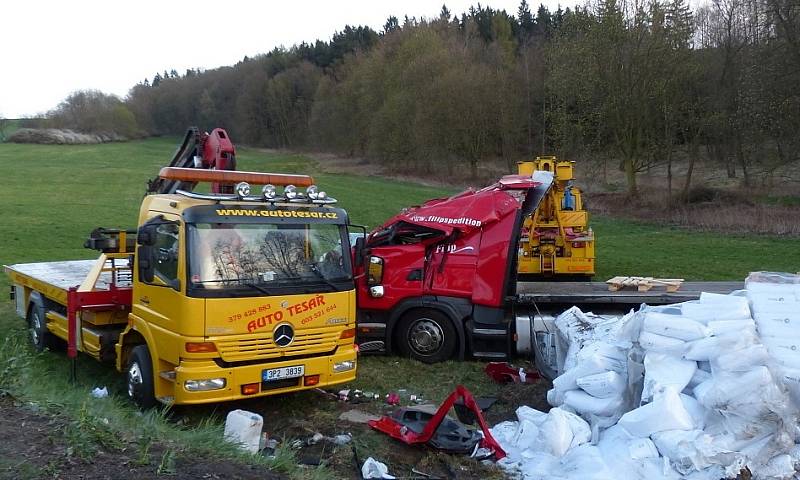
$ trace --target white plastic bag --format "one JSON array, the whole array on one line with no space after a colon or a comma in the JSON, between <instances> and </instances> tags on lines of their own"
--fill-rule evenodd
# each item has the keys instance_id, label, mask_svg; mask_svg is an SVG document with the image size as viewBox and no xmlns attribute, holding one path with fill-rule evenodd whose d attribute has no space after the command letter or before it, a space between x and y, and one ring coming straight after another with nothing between
<instances>
[{"instance_id":1,"label":"white plastic bag","mask_svg":"<svg viewBox=\"0 0 800 480\"><path fill-rule=\"evenodd\" d=\"M624 373L627 367L627 358L625 353L622 349L600 342L596 342L585 346L579 351L576 357L576 365L553 380L553 387L561 393L564 393L570 390L574 390L578 388L577 381L578 378L608 371L615 371L619 373Z\"/></svg>"},{"instance_id":2,"label":"white plastic bag","mask_svg":"<svg viewBox=\"0 0 800 480\"><path fill-rule=\"evenodd\" d=\"M392 480L396 478L388 473L388 467L383 463L376 460L369 456L361 467L362 478L367 479L385 479Z\"/></svg>"},{"instance_id":3,"label":"white plastic bag","mask_svg":"<svg viewBox=\"0 0 800 480\"><path fill-rule=\"evenodd\" d=\"M617 415L622 413L621 408L623 404L623 398L620 396L605 398L596 398L581 390L572 390L565 393L564 405L583 415L594 415L604 417Z\"/></svg>"},{"instance_id":4,"label":"white plastic bag","mask_svg":"<svg viewBox=\"0 0 800 480\"><path fill-rule=\"evenodd\" d=\"M756 335L751 331L740 332L734 332L716 336L707 337L687 343L683 356L686 360L706 361L732 351L740 350L756 343Z\"/></svg>"},{"instance_id":5,"label":"white plastic bag","mask_svg":"<svg viewBox=\"0 0 800 480\"><path fill-rule=\"evenodd\" d=\"M766 365L770 359L767 349L763 344L755 344L740 350L724 353L710 360L712 371L716 373L735 372L743 372L751 370L753 367Z\"/></svg>"},{"instance_id":6,"label":"white plastic bag","mask_svg":"<svg viewBox=\"0 0 800 480\"><path fill-rule=\"evenodd\" d=\"M686 348L687 342L682 340L657 334L647 331L643 331L639 337L639 343L642 349L649 351L666 353L681 354Z\"/></svg>"},{"instance_id":7,"label":"white plastic bag","mask_svg":"<svg viewBox=\"0 0 800 480\"><path fill-rule=\"evenodd\" d=\"M749 371L740 373L716 375L711 379L698 385L694 390L694 395L701 404L708 408L724 407L729 402L737 398L746 398L751 395L755 395L766 385L774 381L768 369L763 366L758 366Z\"/></svg>"},{"instance_id":8,"label":"white plastic bag","mask_svg":"<svg viewBox=\"0 0 800 480\"><path fill-rule=\"evenodd\" d=\"M755 334L756 324L751 318L746 320L728 320L712 321L708 323L708 330L710 334L717 336L728 333L735 332L751 331Z\"/></svg>"},{"instance_id":9,"label":"white plastic bag","mask_svg":"<svg viewBox=\"0 0 800 480\"><path fill-rule=\"evenodd\" d=\"M608 398L614 396L621 396L626 387L626 378L614 371L607 371L605 372L581 377L576 380L577 386L593 397L602 398Z\"/></svg>"},{"instance_id":10,"label":"white plastic bag","mask_svg":"<svg viewBox=\"0 0 800 480\"><path fill-rule=\"evenodd\" d=\"M680 340L689 341L704 337L708 335L708 329L702 324L685 316L675 315L671 315L655 312L647 312L644 317L642 329L644 331Z\"/></svg>"},{"instance_id":11,"label":"white plastic bag","mask_svg":"<svg viewBox=\"0 0 800 480\"><path fill-rule=\"evenodd\" d=\"M620 418L618 424L634 437L647 437L653 433L665 430L690 430L695 428L691 417L683 405L677 392L667 389L651 403L637 408L626 413Z\"/></svg>"},{"instance_id":12,"label":"white plastic bag","mask_svg":"<svg viewBox=\"0 0 800 480\"><path fill-rule=\"evenodd\" d=\"M751 312L746 302L733 308L726 304L693 302L687 302L681 305L682 314L699 322L707 325L710 321L729 320L745 320L751 318Z\"/></svg>"},{"instance_id":13,"label":"white plastic bag","mask_svg":"<svg viewBox=\"0 0 800 480\"><path fill-rule=\"evenodd\" d=\"M653 441L648 438L636 438L638 439L631 440L628 445L630 459L639 460L647 458L655 458L659 457L659 453Z\"/></svg>"},{"instance_id":14,"label":"white plastic bag","mask_svg":"<svg viewBox=\"0 0 800 480\"><path fill-rule=\"evenodd\" d=\"M678 392L682 391L689 383L697 369L696 361L684 360L673 355L656 352L647 352L644 359L645 374L644 383L641 400L644 402L650 401L655 393L667 388L671 388Z\"/></svg>"}]
</instances>

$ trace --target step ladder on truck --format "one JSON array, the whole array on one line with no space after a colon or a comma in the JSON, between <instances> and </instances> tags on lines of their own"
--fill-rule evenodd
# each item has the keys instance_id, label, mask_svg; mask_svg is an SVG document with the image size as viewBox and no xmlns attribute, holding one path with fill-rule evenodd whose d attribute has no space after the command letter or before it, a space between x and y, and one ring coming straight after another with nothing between
<instances>
[{"instance_id":1,"label":"step ladder on truck","mask_svg":"<svg viewBox=\"0 0 800 480\"><path fill-rule=\"evenodd\" d=\"M139 405L208 403L290 392L353 381L356 373L355 296L346 211L333 206L337 202L315 186L310 176L233 171L235 153L224 131L219 129L208 135L191 128L170 164L149 185L148 194L143 198L136 230L95 229L85 246L101 251L99 259L6 265L18 314L28 322L31 342L39 350L66 343L68 357L74 360L78 352L111 364L127 376L127 394ZM211 183L210 193L195 193L194 186L203 182ZM251 191L251 186L262 186L258 194Z\"/></svg>"}]
</instances>

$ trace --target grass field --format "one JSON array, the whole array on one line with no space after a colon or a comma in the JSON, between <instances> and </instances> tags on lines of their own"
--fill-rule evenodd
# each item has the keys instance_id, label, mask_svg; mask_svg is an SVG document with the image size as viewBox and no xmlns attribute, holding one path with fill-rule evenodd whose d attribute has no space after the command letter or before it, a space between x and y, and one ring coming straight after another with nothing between
<instances>
[{"instance_id":1,"label":"grass field","mask_svg":"<svg viewBox=\"0 0 800 480\"><path fill-rule=\"evenodd\" d=\"M33 355L27 346L23 322L14 315L12 305L5 296L8 286L5 276L0 279L0 324L5 338L0 346L0 392L6 391L25 402L34 402L40 410L64 416L66 423L83 422L68 440L80 449L100 449L111 436L123 442L110 447L139 451L151 443L182 458L244 458L219 443L223 415L232 408L248 408L265 414L272 435L282 439L305 438L317 430L329 435L351 430L360 456L374 455L389 463L394 474L405 475L415 463L432 470L441 463L467 462L477 479L493 473L473 471L478 467L469 461L402 446L381 435L337 420L339 413L351 407L331 400L313 392L221 406L139 414L124 398L121 377L111 368L81 358L79 380L74 386L67 379L67 363L60 352ZM49 146L0 144L0 165L5 183L0 191L0 264L96 257L95 252L81 248L86 235L97 226L134 227L145 184L171 157L176 139L153 139L127 143L84 146ZM751 270L799 270L800 254L796 239L756 236L731 236L707 234L607 218L593 218L593 227L598 238L599 278L628 274L697 279L742 279ZM352 222L374 227L404 207L451 191L384 179L324 173L324 167L300 155L269 154L249 149L239 149L239 169L314 174L318 184L350 212ZM363 357L355 387L382 393L403 388L438 403L459 382L479 393L500 396L501 404L491 418L494 422L509 414L518 402L531 400L533 393L517 387L499 387L486 380L480 363L466 362L430 367L395 358ZM324 452L280 450L277 459L257 461L258 466L302 478L340 478L353 476L353 453L349 447L330 447ZM108 385L113 395L107 400L92 400L87 393L97 385ZM297 467L305 454L323 458L323 467ZM385 411L379 401L359 407L376 414ZM143 460L157 466L164 456L142 455ZM0 459L0 478L7 467Z\"/></svg>"}]
</instances>

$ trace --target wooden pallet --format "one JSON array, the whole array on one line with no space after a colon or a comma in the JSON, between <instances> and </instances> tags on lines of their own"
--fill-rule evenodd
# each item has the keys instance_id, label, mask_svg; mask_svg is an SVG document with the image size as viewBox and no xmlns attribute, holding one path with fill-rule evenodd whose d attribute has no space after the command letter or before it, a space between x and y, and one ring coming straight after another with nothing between
<instances>
[{"instance_id":1,"label":"wooden pallet","mask_svg":"<svg viewBox=\"0 0 800 480\"><path fill-rule=\"evenodd\" d=\"M609 291L617 291L627 287L637 287L638 291L642 292L646 292L657 286L662 286L666 287L666 291L671 293L679 290L684 279L667 279L648 277L634 277L636 276L620 277L614 277L606 281Z\"/></svg>"}]
</instances>

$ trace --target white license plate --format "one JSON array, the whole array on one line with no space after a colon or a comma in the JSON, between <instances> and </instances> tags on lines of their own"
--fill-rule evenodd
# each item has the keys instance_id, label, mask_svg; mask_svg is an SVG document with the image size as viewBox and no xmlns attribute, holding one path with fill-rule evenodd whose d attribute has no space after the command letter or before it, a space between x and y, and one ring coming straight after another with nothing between
<instances>
[{"instance_id":1,"label":"white license plate","mask_svg":"<svg viewBox=\"0 0 800 480\"><path fill-rule=\"evenodd\" d=\"M262 381L266 382L284 379L302 377L304 374L304 365L293 366L262 370Z\"/></svg>"}]
</instances>

